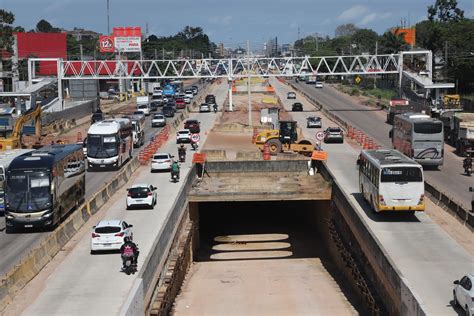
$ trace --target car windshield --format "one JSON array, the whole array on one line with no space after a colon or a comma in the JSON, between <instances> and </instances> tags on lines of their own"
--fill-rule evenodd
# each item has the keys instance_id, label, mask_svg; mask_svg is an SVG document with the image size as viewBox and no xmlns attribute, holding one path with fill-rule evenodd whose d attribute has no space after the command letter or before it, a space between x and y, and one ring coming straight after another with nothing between
<instances>
[{"instance_id":1,"label":"car windshield","mask_svg":"<svg viewBox=\"0 0 474 316\"><path fill-rule=\"evenodd\" d=\"M96 227L95 229L95 233L100 234L113 234L117 233L121 231L121 227L117 226L103 226L99 227Z\"/></svg>"},{"instance_id":2,"label":"car windshield","mask_svg":"<svg viewBox=\"0 0 474 316\"><path fill-rule=\"evenodd\" d=\"M7 202L10 208L18 212L22 212L27 213L42 210L51 205L50 174L49 172L35 171L37 172L28 172L17 171L9 173L7 181Z\"/></svg>"},{"instance_id":3,"label":"car windshield","mask_svg":"<svg viewBox=\"0 0 474 316\"><path fill-rule=\"evenodd\" d=\"M129 195L133 198L144 198L148 196L149 190L147 187L138 187L134 188L130 188L128 192L129 192Z\"/></svg>"},{"instance_id":4,"label":"car windshield","mask_svg":"<svg viewBox=\"0 0 474 316\"><path fill-rule=\"evenodd\" d=\"M158 160L164 160L169 159L169 156L165 154L161 154L159 155L155 155L154 154L153 159Z\"/></svg>"},{"instance_id":5,"label":"car windshield","mask_svg":"<svg viewBox=\"0 0 474 316\"><path fill-rule=\"evenodd\" d=\"M339 133L342 131L338 128L330 128L327 130L331 133Z\"/></svg>"},{"instance_id":6,"label":"car windshield","mask_svg":"<svg viewBox=\"0 0 474 316\"><path fill-rule=\"evenodd\" d=\"M421 169L417 167L386 167L382 168L381 175L381 182L422 182L423 178Z\"/></svg>"},{"instance_id":7,"label":"car windshield","mask_svg":"<svg viewBox=\"0 0 474 316\"><path fill-rule=\"evenodd\" d=\"M113 157L118 155L118 150L119 144L117 138L117 136L113 134L109 135L94 135L89 134L88 137L87 148L88 156L92 158L108 158Z\"/></svg>"},{"instance_id":8,"label":"car windshield","mask_svg":"<svg viewBox=\"0 0 474 316\"><path fill-rule=\"evenodd\" d=\"M156 115L152 118L155 119L162 119L165 118L161 115Z\"/></svg>"},{"instance_id":9,"label":"car windshield","mask_svg":"<svg viewBox=\"0 0 474 316\"><path fill-rule=\"evenodd\" d=\"M148 105L146 104L140 104L142 105L138 105L139 110L140 109L144 109L148 108Z\"/></svg>"},{"instance_id":10,"label":"car windshield","mask_svg":"<svg viewBox=\"0 0 474 316\"><path fill-rule=\"evenodd\" d=\"M182 130L177 133L181 134L189 134L189 131L187 130Z\"/></svg>"}]
</instances>

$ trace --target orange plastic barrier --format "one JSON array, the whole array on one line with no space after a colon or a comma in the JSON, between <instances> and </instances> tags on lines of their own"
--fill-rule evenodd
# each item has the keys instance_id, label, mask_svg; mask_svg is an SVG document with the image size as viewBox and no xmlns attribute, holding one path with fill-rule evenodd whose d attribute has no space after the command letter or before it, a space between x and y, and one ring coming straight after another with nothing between
<instances>
[{"instance_id":1,"label":"orange plastic barrier","mask_svg":"<svg viewBox=\"0 0 474 316\"><path fill-rule=\"evenodd\" d=\"M324 151L313 151L311 158L313 160L323 161L327 161L328 153Z\"/></svg>"},{"instance_id":2,"label":"orange plastic barrier","mask_svg":"<svg viewBox=\"0 0 474 316\"><path fill-rule=\"evenodd\" d=\"M267 143L264 144L263 155L263 160L271 160L270 152L269 147Z\"/></svg>"}]
</instances>

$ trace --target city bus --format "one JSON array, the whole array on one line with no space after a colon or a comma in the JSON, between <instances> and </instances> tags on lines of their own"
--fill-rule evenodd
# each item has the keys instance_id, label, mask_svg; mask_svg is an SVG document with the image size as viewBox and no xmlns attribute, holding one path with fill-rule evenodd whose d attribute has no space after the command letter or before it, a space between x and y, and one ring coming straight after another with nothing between
<instances>
[{"instance_id":1,"label":"city bus","mask_svg":"<svg viewBox=\"0 0 474 316\"><path fill-rule=\"evenodd\" d=\"M371 206L375 212L390 211L397 211L413 213L416 211L424 211L425 207L424 198L424 178L422 166L413 160L396 150L384 150L363 150L361 153L357 162L359 167L359 189L364 198Z\"/></svg>"},{"instance_id":2,"label":"city bus","mask_svg":"<svg viewBox=\"0 0 474 316\"><path fill-rule=\"evenodd\" d=\"M133 127L130 119L126 118L117 118L113 119L108 119L91 125L88 131L87 142L87 154L88 170L99 169L114 168L118 170L124 163L132 157L133 143L133 136L132 138Z\"/></svg>"},{"instance_id":3,"label":"city bus","mask_svg":"<svg viewBox=\"0 0 474 316\"><path fill-rule=\"evenodd\" d=\"M33 151L33 149L13 149L0 153L0 214L4 214L5 208L5 187L6 173L11 162L17 157L28 152Z\"/></svg>"},{"instance_id":4,"label":"city bus","mask_svg":"<svg viewBox=\"0 0 474 316\"><path fill-rule=\"evenodd\" d=\"M67 145L53 145L23 154L13 159L7 171L6 182L6 196L5 213L6 229L7 233L17 229L47 228L52 229L73 209L78 206L84 201L85 191L85 161L81 145L75 144Z\"/></svg>"},{"instance_id":5,"label":"city bus","mask_svg":"<svg viewBox=\"0 0 474 316\"><path fill-rule=\"evenodd\" d=\"M439 166L443 164L444 158L444 140L443 123L439 120L432 118L427 115L419 113L407 113L395 116L392 130L389 136L392 140L393 148L398 150L407 156L413 159L424 166Z\"/></svg>"}]
</instances>

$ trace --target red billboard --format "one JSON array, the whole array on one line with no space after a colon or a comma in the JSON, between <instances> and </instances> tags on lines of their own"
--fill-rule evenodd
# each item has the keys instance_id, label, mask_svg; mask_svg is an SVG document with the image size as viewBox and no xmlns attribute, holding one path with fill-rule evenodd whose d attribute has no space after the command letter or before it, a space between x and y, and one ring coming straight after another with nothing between
<instances>
[{"instance_id":1,"label":"red billboard","mask_svg":"<svg viewBox=\"0 0 474 316\"><path fill-rule=\"evenodd\" d=\"M18 49L18 59L25 59L34 57L39 58L60 58L67 59L66 33L13 33L17 37ZM43 61L39 63L39 69L36 69L40 75L57 75L57 66L56 62Z\"/></svg>"},{"instance_id":2,"label":"red billboard","mask_svg":"<svg viewBox=\"0 0 474 316\"><path fill-rule=\"evenodd\" d=\"M141 32L141 27L114 27L113 30L113 36L116 37L141 37L142 33Z\"/></svg>"}]
</instances>

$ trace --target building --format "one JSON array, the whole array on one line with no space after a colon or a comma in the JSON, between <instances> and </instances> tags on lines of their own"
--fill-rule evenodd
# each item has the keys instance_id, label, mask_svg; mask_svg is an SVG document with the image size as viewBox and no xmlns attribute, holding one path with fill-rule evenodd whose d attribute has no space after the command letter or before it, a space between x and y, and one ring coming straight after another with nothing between
<instances>
[{"instance_id":1,"label":"building","mask_svg":"<svg viewBox=\"0 0 474 316\"><path fill-rule=\"evenodd\" d=\"M266 49L265 53L267 57L276 57L280 55L280 50L278 44L278 38L277 37L269 39L266 44Z\"/></svg>"},{"instance_id":2,"label":"building","mask_svg":"<svg viewBox=\"0 0 474 316\"><path fill-rule=\"evenodd\" d=\"M75 38L76 41L86 40L97 39L102 34L93 31L82 29L84 28L77 28L75 27L74 29L70 31L66 31L67 34L70 35Z\"/></svg>"}]
</instances>

